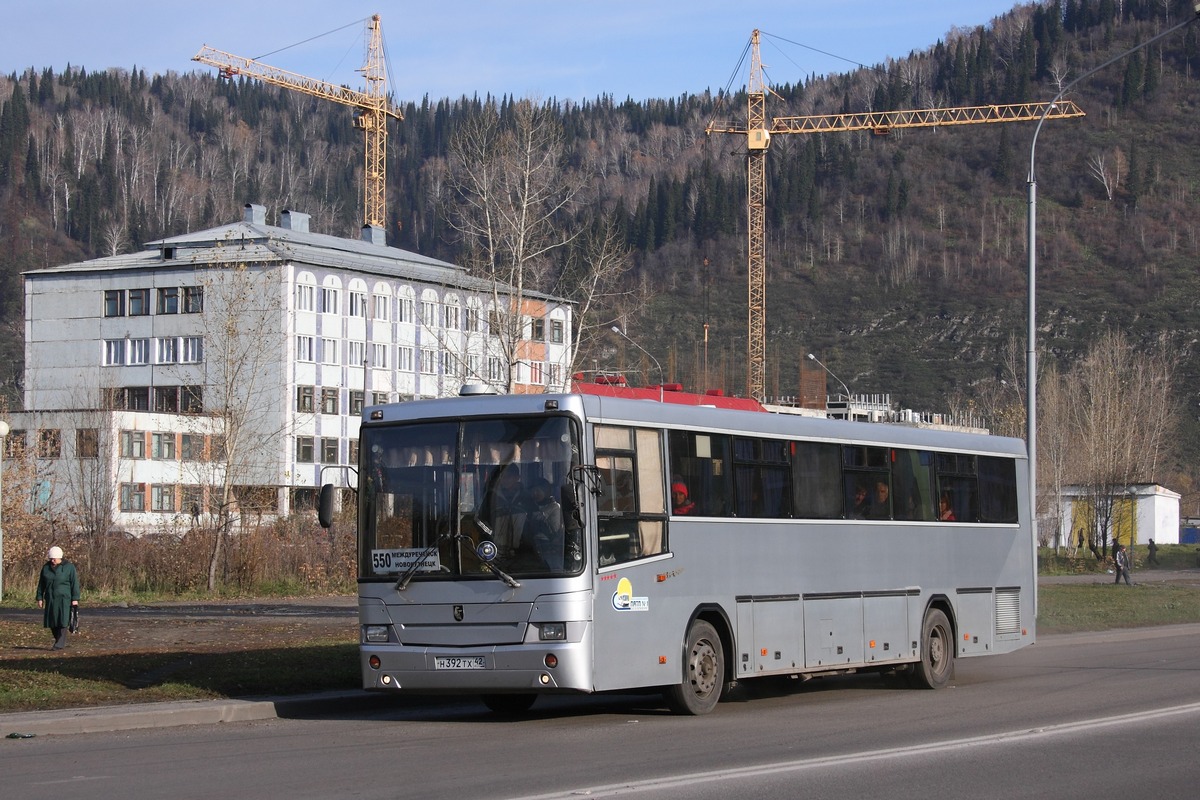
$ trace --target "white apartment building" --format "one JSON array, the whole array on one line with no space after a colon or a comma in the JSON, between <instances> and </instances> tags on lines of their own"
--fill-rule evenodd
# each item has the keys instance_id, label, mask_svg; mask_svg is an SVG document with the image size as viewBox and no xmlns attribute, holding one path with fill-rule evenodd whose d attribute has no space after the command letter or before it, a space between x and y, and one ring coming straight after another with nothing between
<instances>
[{"instance_id":1,"label":"white apartment building","mask_svg":"<svg viewBox=\"0 0 1200 800\"><path fill-rule=\"evenodd\" d=\"M306 214L283 211L279 226L267 225L265 208L248 204L241 222L148 243L143 251L32 271L25 274L25 411L11 416L5 456L29 455L36 465L38 484L30 501L76 516L77 524L135 531L176 531L204 523L226 510L240 518L282 515L307 508L321 483L353 487L360 412L369 405L456 394L465 382L507 387L512 363L518 392L564 391L573 309L565 299L528 292L516 303L507 288L473 277L456 265L385 246L381 231L367 226L361 241L311 233ZM514 306L522 313L516 359L506 355L498 332Z\"/></svg>"}]
</instances>

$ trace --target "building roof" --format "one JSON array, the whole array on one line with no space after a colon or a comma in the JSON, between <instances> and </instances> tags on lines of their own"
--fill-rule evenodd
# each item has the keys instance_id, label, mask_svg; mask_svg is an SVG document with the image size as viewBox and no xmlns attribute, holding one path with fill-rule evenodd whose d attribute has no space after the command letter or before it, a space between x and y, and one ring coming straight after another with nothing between
<instances>
[{"instance_id":1,"label":"building roof","mask_svg":"<svg viewBox=\"0 0 1200 800\"><path fill-rule=\"evenodd\" d=\"M56 274L140 270L184 265L249 264L296 264L360 272L388 278L443 285L470 291L491 291L494 287L491 281L470 275L464 267L409 251L372 242L316 233L294 227L275 226L256 221L243 221L147 242L141 252L111 256L27 271L27 276L43 276ZM524 295L535 298L565 302L563 298L526 290Z\"/></svg>"}]
</instances>

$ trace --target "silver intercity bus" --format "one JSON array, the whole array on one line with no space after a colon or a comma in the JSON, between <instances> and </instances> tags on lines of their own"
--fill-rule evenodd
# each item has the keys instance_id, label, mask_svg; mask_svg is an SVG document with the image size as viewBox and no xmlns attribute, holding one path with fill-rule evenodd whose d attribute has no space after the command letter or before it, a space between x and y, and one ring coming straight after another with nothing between
<instances>
[{"instance_id":1,"label":"silver intercity bus","mask_svg":"<svg viewBox=\"0 0 1200 800\"><path fill-rule=\"evenodd\" d=\"M580 383L575 393L551 395L471 395L366 408L361 426L357 492L359 595L363 686L371 690L417 693L479 693L493 711L526 711L539 694L661 688L669 707L682 714L706 714L735 682L763 676L811 677L871 670L899 675L916 687L938 688L952 679L954 659L1010 652L1035 641L1035 563L1023 442L977 434L769 413L752 401L676 391ZM331 520L332 488L322 491L321 522Z\"/></svg>"}]
</instances>

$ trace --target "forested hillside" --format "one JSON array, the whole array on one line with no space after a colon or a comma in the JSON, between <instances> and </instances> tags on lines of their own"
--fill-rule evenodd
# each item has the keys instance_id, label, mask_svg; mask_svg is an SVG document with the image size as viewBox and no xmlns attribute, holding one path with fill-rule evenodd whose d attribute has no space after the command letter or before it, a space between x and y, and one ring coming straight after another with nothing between
<instances>
[{"instance_id":1,"label":"forested hillside","mask_svg":"<svg viewBox=\"0 0 1200 800\"><path fill-rule=\"evenodd\" d=\"M1006 370L1013 342L1024 357L1026 186L1032 125L1015 124L872 133L834 133L774 137L767 160L768 394L795 395L803 355L813 351L856 393L888 393L902 406L938 412L977 403L1022 377ZM219 80L208 71L161 75L130 71L56 73L35 67L0 79L0 304L0 379L10 403L18 400L21 375L21 271L136 248L147 240L236 220L247 201L265 204L272 223L285 207L310 213L315 231L355 237L360 224L362 141L347 108L251 82ZM1115 328L1146 344L1165 333L1180 356L1177 400L1185 428L1178 459L1185 472L1198 437L1200 354L1195 351L1200 225L1194 213L1200 175L1200 24L1111 67L1071 92L1087 118L1047 122L1039 140L1039 311L1044 364L1071 364L1100 333ZM676 98L637 103L603 96L582 104L548 100L566 134L569 168L588 175L596 200L562 217L563 226L589 226L602 217L616 222L631 253L630 288L649 303L640 314L611 309L672 377L692 387L744 390L746 339L746 191L744 139L704 132L709 121L745 125L746 98L682 85ZM799 78L768 72L767 117L1046 100L1074 76L1192 14L1190 3L1167 0L1058 0L1018 7L986 28L954 31L930 48L876 67L828 77ZM496 103L503 119L517 98L399 99L405 119L390 129L388 243L453 262L463 251L446 214L455 201L445 182L448 148L457 130L486 103ZM585 355L585 366L619 367L626 351L612 342Z\"/></svg>"}]
</instances>

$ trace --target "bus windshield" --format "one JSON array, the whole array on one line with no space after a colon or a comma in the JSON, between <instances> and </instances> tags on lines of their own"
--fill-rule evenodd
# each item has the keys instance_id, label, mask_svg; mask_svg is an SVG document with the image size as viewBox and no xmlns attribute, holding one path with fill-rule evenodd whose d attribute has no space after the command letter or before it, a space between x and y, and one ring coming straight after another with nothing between
<instances>
[{"instance_id":1,"label":"bus windshield","mask_svg":"<svg viewBox=\"0 0 1200 800\"><path fill-rule=\"evenodd\" d=\"M440 577L553 576L580 573L584 562L576 487L572 478L579 451L577 427L568 416L541 416L478 420L427 422L363 428L362 437L363 455L360 474L360 576L367 578L436 579Z\"/></svg>"}]
</instances>

